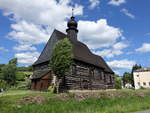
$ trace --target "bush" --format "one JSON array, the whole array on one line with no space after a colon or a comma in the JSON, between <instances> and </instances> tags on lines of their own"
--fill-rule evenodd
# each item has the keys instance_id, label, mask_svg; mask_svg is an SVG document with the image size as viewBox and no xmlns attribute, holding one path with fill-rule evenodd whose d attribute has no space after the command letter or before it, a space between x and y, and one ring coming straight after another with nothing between
<instances>
[{"instance_id":1,"label":"bush","mask_svg":"<svg viewBox=\"0 0 150 113\"><path fill-rule=\"evenodd\" d=\"M117 76L115 76L115 89L121 89L122 87L121 81L121 77Z\"/></svg>"},{"instance_id":2,"label":"bush","mask_svg":"<svg viewBox=\"0 0 150 113\"><path fill-rule=\"evenodd\" d=\"M7 89L8 87L7 82L3 80L0 80L0 89Z\"/></svg>"},{"instance_id":3,"label":"bush","mask_svg":"<svg viewBox=\"0 0 150 113\"><path fill-rule=\"evenodd\" d=\"M16 73L16 80L19 81L25 81L25 74L23 72L19 71Z\"/></svg>"}]
</instances>

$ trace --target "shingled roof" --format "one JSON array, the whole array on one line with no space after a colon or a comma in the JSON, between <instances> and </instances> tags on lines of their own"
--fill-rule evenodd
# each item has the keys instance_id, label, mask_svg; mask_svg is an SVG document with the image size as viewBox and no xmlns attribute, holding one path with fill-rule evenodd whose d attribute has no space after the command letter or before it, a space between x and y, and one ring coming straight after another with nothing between
<instances>
[{"instance_id":1,"label":"shingled roof","mask_svg":"<svg viewBox=\"0 0 150 113\"><path fill-rule=\"evenodd\" d=\"M53 45L52 47L53 43L53 40L56 40L54 39L59 40L63 39L67 36L65 34L55 29L52 34L46 45L43 50L38 59L33 65L33 66L39 64L50 60L52 49L53 51ZM57 36L58 39L56 39ZM53 38L54 37L56 38Z\"/></svg>"},{"instance_id":2,"label":"shingled roof","mask_svg":"<svg viewBox=\"0 0 150 113\"><path fill-rule=\"evenodd\" d=\"M38 70L34 71L33 76L32 74L31 79L35 79L40 78L44 75L50 72L50 69L44 69L42 70Z\"/></svg>"},{"instance_id":3,"label":"shingled roof","mask_svg":"<svg viewBox=\"0 0 150 113\"><path fill-rule=\"evenodd\" d=\"M90 64L100 68L102 68L106 71L104 72L114 73L109 67L106 63L101 56L96 55L92 53L86 45L81 42L77 40L70 40L73 46L73 51L74 59ZM67 38L67 35L57 30L53 30L55 31L53 32L51 37L46 45L38 59L33 65L33 66L49 61L51 56L50 54L51 54L53 48L52 47L52 43L54 39L51 38L53 37L57 37L57 40L60 40L65 38L66 36Z\"/></svg>"}]
</instances>

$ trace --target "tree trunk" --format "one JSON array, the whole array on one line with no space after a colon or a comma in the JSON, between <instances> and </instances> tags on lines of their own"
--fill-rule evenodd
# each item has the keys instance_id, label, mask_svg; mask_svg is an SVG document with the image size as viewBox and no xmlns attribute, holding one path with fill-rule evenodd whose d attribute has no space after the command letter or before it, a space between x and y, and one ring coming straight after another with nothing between
<instances>
[{"instance_id":1,"label":"tree trunk","mask_svg":"<svg viewBox=\"0 0 150 113\"><path fill-rule=\"evenodd\" d=\"M59 86L61 79L57 77L56 84L56 92L58 95L59 91Z\"/></svg>"}]
</instances>

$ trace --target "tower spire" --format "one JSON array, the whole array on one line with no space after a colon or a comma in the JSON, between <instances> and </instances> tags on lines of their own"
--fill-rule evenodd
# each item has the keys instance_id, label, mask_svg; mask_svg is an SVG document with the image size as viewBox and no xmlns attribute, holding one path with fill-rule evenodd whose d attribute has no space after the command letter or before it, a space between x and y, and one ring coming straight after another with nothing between
<instances>
[{"instance_id":1,"label":"tower spire","mask_svg":"<svg viewBox=\"0 0 150 113\"><path fill-rule=\"evenodd\" d=\"M68 37L74 40L77 40L77 36L78 30L77 28L78 24L75 19L74 14L74 8L72 8L72 15L70 19L67 24L67 28L68 27L66 30Z\"/></svg>"}]
</instances>

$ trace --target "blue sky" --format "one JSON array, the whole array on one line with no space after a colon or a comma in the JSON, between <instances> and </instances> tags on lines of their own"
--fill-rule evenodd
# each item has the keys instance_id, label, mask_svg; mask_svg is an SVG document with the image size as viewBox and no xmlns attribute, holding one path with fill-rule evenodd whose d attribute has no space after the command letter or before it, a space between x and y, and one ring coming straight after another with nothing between
<instances>
[{"instance_id":1,"label":"blue sky","mask_svg":"<svg viewBox=\"0 0 150 113\"><path fill-rule=\"evenodd\" d=\"M150 6L149 8L150 1L146 0L23 0L25 1L19 0L0 0L0 63L6 63L12 58L17 57L19 62L19 66L26 66L31 65L37 59L41 52L48 39L55 28L65 33L66 25L67 21L71 15L72 5L74 8L74 14L78 23L79 34L78 35L78 39L88 45L92 52L99 55L103 57L112 68L115 72L121 75L126 71L131 71L131 68L135 63L140 64L144 67L150 67L150 15L148 11L150 11Z\"/></svg>"}]
</instances>

